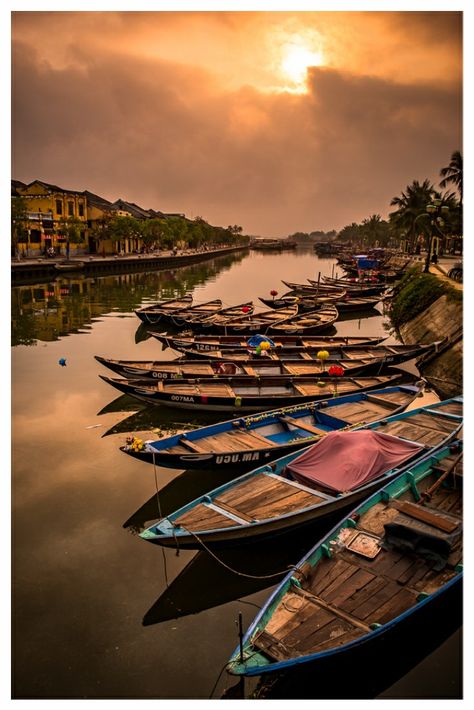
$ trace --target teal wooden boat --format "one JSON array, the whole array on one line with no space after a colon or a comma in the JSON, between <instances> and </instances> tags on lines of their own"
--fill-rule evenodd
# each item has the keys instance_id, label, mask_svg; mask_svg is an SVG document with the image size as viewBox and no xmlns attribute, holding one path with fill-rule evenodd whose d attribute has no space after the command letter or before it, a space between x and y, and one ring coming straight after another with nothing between
<instances>
[{"instance_id":1,"label":"teal wooden boat","mask_svg":"<svg viewBox=\"0 0 474 710\"><path fill-rule=\"evenodd\" d=\"M310 523L327 515L349 509L397 476L405 465L441 447L457 435L462 426L462 396L389 417L349 431L332 431L315 444L299 452L289 454L239 477L201 496L167 516L140 534L142 538L155 544L178 548L198 548L203 546L239 544L277 535Z\"/></svg>"},{"instance_id":2,"label":"teal wooden boat","mask_svg":"<svg viewBox=\"0 0 474 710\"><path fill-rule=\"evenodd\" d=\"M436 624L439 614L453 614L452 605L461 605L462 559L462 442L456 439L452 444L441 448L416 463L406 466L396 478L356 508L309 551L276 589L249 628L228 663L227 670L232 674L252 676L293 669L300 669L307 664L315 675L359 661L368 652L385 654L397 638L397 649L417 638L418 629L429 623Z\"/></svg>"}]
</instances>

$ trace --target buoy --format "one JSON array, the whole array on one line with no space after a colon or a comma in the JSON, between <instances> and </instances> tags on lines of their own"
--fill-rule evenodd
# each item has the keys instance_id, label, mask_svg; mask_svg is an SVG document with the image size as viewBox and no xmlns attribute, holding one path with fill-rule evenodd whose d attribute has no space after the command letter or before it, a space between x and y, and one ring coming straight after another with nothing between
<instances>
[{"instance_id":1,"label":"buoy","mask_svg":"<svg viewBox=\"0 0 474 710\"><path fill-rule=\"evenodd\" d=\"M60 358L58 362L60 366L64 367L65 365L66 367L66 359L64 358Z\"/></svg>"}]
</instances>

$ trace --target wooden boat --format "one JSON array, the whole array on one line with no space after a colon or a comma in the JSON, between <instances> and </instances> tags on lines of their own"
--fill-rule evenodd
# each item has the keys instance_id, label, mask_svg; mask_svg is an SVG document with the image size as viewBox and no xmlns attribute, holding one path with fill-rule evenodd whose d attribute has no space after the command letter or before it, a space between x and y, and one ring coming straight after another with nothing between
<instances>
[{"instance_id":1,"label":"wooden boat","mask_svg":"<svg viewBox=\"0 0 474 710\"><path fill-rule=\"evenodd\" d=\"M456 398L388 417L349 431L332 431L311 446L253 470L197 498L148 528L140 535L147 541L169 547L196 549L202 546L246 543L265 538L270 538L353 506L400 475L406 465L422 458L432 451L445 445L458 434L462 426L462 398Z\"/></svg>"},{"instance_id":2,"label":"wooden boat","mask_svg":"<svg viewBox=\"0 0 474 710\"><path fill-rule=\"evenodd\" d=\"M386 288L385 284L378 284L371 282L362 282L360 283L346 279L343 284L340 280L334 280L326 281L327 277L323 277L325 283L319 283L315 281L308 279L309 284L301 284L283 281L284 284L292 291L296 293L310 296L319 295L326 287L334 288L338 291L344 290L350 296L366 297L378 295L384 292ZM326 294L331 292L328 290Z\"/></svg>"},{"instance_id":3,"label":"wooden boat","mask_svg":"<svg viewBox=\"0 0 474 710\"><path fill-rule=\"evenodd\" d=\"M342 348L331 348L326 350L327 356L326 361L317 358L318 351L313 349L295 353L265 351L268 355L256 357L244 350L227 350L224 358L207 359L209 353L196 353L202 358L187 358L168 361L140 361L116 360L95 356L96 360L119 375L130 378L174 379L245 375L251 378L266 376L306 376L312 374L318 377L328 376L328 371L332 364L336 364L344 370L344 374L356 375L370 370L378 372L389 366L393 366L426 354L435 350L439 343L435 343L428 345L406 345Z\"/></svg>"},{"instance_id":4,"label":"wooden boat","mask_svg":"<svg viewBox=\"0 0 474 710\"><path fill-rule=\"evenodd\" d=\"M216 467L243 471L260 463L267 462L314 443L329 432L359 426L402 411L423 392L424 382L414 384L390 387L330 399L256 414L243 418L232 419L153 441L138 443L134 438L131 443L121 447L122 451L142 461L172 468L183 469Z\"/></svg>"},{"instance_id":5,"label":"wooden boat","mask_svg":"<svg viewBox=\"0 0 474 710\"><path fill-rule=\"evenodd\" d=\"M227 336L197 335L177 337L164 333L147 332L162 343L163 348L169 347L177 351L212 352L217 352L235 348L255 350L255 346L249 345L249 339L242 335L238 336L232 335ZM284 335L271 338L275 349L287 351L310 348L319 349L330 346L377 345L388 337L352 336L326 336L322 335L312 336Z\"/></svg>"},{"instance_id":6,"label":"wooden boat","mask_svg":"<svg viewBox=\"0 0 474 710\"><path fill-rule=\"evenodd\" d=\"M287 334L307 335L319 333L330 328L339 317L339 313L337 309L334 305L326 305L314 311L306 312L273 324L267 328L266 333L270 335ZM285 309L279 309L276 313L280 313Z\"/></svg>"},{"instance_id":7,"label":"wooden boat","mask_svg":"<svg viewBox=\"0 0 474 710\"><path fill-rule=\"evenodd\" d=\"M395 374L356 378L342 377L326 377L319 380L313 376L296 378L268 377L256 379L250 384L248 376L223 377L203 379L185 379L170 381L152 381L148 379L118 379L98 376L120 391L149 404L159 404L181 408L209 411L258 411L277 407L281 404L296 404L335 396L384 387L393 384L401 379L401 373Z\"/></svg>"},{"instance_id":8,"label":"wooden boat","mask_svg":"<svg viewBox=\"0 0 474 710\"><path fill-rule=\"evenodd\" d=\"M149 306L143 307L135 311L136 315L145 323L150 323L155 324L159 322L164 314L168 314L174 312L187 308L192 304L193 300L192 294L187 294L179 298L164 300Z\"/></svg>"},{"instance_id":9,"label":"wooden boat","mask_svg":"<svg viewBox=\"0 0 474 710\"><path fill-rule=\"evenodd\" d=\"M198 317L200 316L204 317L209 316L222 310L222 299L214 299L209 301L191 305L184 309L180 309L175 312L173 311L162 315L161 321L168 321L179 327L183 325L187 318Z\"/></svg>"},{"instance_id":10,"label":"wooden boat","mask_svg":"<svg viewBox=\"0 0 474 710\"><path fill-rule=\"evenodd\" d=\"M288 295L278 299L267 299L259 297L260 301L269 307L277 309L284 307L289 304L293 303L297 303L299 313L313 311L325 305L330 304L334 305L340 313L352 311L362 311L375 308L378 303L382 300L381 296L361 297L350 295L341 298L329 296L319 297L308 296L302 297Z\"/></svg>"},{"instance_id":11,"label":"wooden boat","mask_svg":"<svg viewBox=\"0 0 474 710\"><path fill-rule=\"evenodd\" d=\"M376 277L366 277L361 278L356 277L352 278L344 277L335 278L323 276L324 282L329 285L332 285L337 288L342 289L346 289L348 292L355 291L359 292L361 290L365 292L364 295L369 295L367 292L368 289L373 290L375 289L375 293L371 294L381 293L387 289L386 284L377 282ZM313 287L315 282L313 281Z\"/></svg>"},{"instance_id":12,"label":"wooden boat","mask_svg":"<svg viewBox=\"0 0 474 710\"><path fill-rule=\"evenodd\" d=\"M384 654L397 637L396 648L401 648L417 636L417 629L430 621L436 625L438 613L450 613L454 605L462 607L463 542L462 537L462 441L456 441L405 467L396 478L358 506L309 551L274 591L243 637L242 644L232 655L226 670L233 674L253 676L288 669L311 663L310 670L316 674L333 664L339 667L370 652Z\"/></svg>"},{"instance_id":13,"label":"wooden boat","mask_svg":"<svg viewBox=\"0 0 474 710\"><path fill-rule=\"evenodd\" d=\"M54 268L59 271L80 271L84 269L85 265L85 261L73 260L66 260L58 262L54 263Z\"/></svg>"},{"instance_id":14,"label":"wooden boat","mask_svg":"<svg viewBox=\"0 0 474 710\"><path fill-rule=\"evenodd\" d=\"M248 301L236 305L218 309L211 313L205 311L201 312L197 311L181 312L170 317L173 324L179 327L189 325L191 328L193 323L201 323L204 330L210 316L215 315L225 320L244 315L251 315L254 311L254 305L252 301Z\"/></svg>"},{"instance_id":15,"label":"wooden boat","mask_svg":"<svg viewBox=\"0 0 474 710\"><path fill-rule=\"evenodd\" d=\"M186 325L194 331L199 331L210 332L218 334L247 334L267 332L270 327L288 320L293 317L297 316L298 309L297 305L291 305L286 308L276 311L271 309L257 313L242 314L238 316L228 317L218 313L200 321L190 322Z\"/></svg>"}]
</instances>

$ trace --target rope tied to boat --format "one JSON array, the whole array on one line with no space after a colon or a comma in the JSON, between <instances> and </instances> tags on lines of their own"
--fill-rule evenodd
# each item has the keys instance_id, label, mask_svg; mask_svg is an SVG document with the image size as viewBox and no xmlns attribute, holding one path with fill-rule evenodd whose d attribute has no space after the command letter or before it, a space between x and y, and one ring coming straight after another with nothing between
<instances>
[{"instance_id":1,"label":"rope tied to boat","mask_svg":"<svg viewBox=\"0 0 474 710\"><path fill-rule=\"evenodd\" d=\"M217 556L202 540L195 532L184 526L180 526L188 533L191 534L208 553L220 564L234 574L251 579L271 579L286 574L290 571L295 571L299 568L294 565L288 565L285 569L278 572L267 575L254 575L247 573L241 572L231 567Z\"/></svg>"}]
</instances>

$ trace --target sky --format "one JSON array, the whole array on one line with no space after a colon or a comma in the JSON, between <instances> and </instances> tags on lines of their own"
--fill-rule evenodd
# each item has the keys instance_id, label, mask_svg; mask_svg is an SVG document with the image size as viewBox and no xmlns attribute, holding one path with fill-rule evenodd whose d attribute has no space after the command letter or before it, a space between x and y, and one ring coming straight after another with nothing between
<instances>
[{"instance_id":1,"label":"sky","mask_svg":"<svg viewBox=\"0 0 474 710\"><path fill-rule=\"evenodd\" d=\"M28 183L36 178L75 190L88 189L113 201L120 198L164 212L181 212L192 218L199 216L216 225L241 225L245 234L272 237L303 231L339 229L377 213L387 218L391 200L414 180L438 182L440 169L448 164L453 151L462 149L462 13L445 11L399 12L181 11L129 12L19 11L12 13L12 177Z\"/></svg>"}]
</instances>

